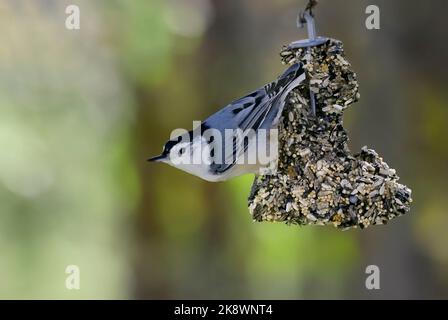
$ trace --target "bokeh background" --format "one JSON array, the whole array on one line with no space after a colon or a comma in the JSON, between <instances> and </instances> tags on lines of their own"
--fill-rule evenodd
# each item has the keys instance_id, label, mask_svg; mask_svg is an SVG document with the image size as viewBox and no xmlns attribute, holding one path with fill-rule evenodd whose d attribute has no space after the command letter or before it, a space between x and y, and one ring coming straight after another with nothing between
<instances>
[{"instance_id":1,"label":"bokeh background","mask_svg":"<svg viewBox=\"0 0 448 320\"><path fill-rule=\"evenodd\" d=\"M341 232L329 227L303 227L251 222L246 202L253 176L246 176L225 183L211 184L164 165L146 163L148 157L157 154L174 128L192 128L192 120L201 120L229 102L270 81L284 70L278 55L281 46L304 37L306 32L295 27L296 12L305 5L305 0L167 0L69 0L0 0L0 298L96 298L100 299L209 298L306 299L317 298L448 298L448 180L447 108L448 2L443 0L414 1L398 0L321 0L316 12L319 33L342 40L360 83L361 100L346 112L345 120L353 153L365 145L377 150L413 191L414 202L410 213L384 226ZM73 3L81 8L81 30L65 29L65 7ZM373 263L381 269L381 290L365 290L366 267ZM66 265L77 264L81 271L81 290L65 289ZM365 9L368 4L377 4L381 11L381 30L367 30Z\"/></svg>"}]
</instances>

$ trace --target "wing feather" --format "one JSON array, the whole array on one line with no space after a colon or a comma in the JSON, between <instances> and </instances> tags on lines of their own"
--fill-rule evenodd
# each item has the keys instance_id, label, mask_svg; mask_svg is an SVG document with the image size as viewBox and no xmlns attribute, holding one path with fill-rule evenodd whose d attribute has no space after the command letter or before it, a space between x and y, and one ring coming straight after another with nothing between
<instances>
[{"instance_id":1,"label":"wing feather","mask_svg":"<svg viewBox=\"0 0 448 320\"><path fill-rule=\"evenodd\" d=\"M283 110L285 104L285 100L289 92L300 84L305 78L304 70L301 64L296 64L291 67L277 80L231 103L209 118L205 121L209 126L218 129L223 132L226 129L238 129L243 132L243 136L238 135L230 141L225 141L226 137L223 137L222 150L223 159L211 165L211 171L216 174L223 173L233 166L239 158L246 152L248 145L244 135L249 130L270 129L277 124Z\"/></svg>"}]
</instances>

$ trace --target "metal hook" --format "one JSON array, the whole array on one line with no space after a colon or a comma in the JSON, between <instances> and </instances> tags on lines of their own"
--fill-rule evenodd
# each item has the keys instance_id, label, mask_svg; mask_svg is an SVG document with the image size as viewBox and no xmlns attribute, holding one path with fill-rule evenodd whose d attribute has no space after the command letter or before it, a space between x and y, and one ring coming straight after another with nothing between
<instances>
[{"instance_id":1,"label":"metal hook","mask_svg":"<svg viewBox=\"0 0 448 320\"><path fill-rule=\"evenodd\" d=\"M321 45L328 41L328 37L321 37L316 35L316 30L314 18L308 13L306 11L303 15L304 22L300 16L298 17L297 24L298 28L303 28L305 23L307 27L308 39L301 40L290 43L288 47L292 49L303 48L311 47Z\"/></svg>"},{"instance_id":2,"label":"metal hook","mask_svg":"<svg viewBox=\"0 0 448 320\"><path fill-rule=\"evenodd\" d=\"M307 26L308 39L296 41L288 45L288 49L307 48L308 54L310 53L311 47L317 46L326 43L329 39L325 37L317 37L314 17L313 16L312 9L318 2L314 0L310 0L304 12L300 11L297 18L297 27L300 29L304 27L305 23ZM310 105L312 113L315 117L316 113L316 102L315 95L310 88ZM309 54L309 60L312 56Z\"/></svg>"},{"instance_id":3,"label":"metal hook","mask_svg":"<svg viewBox=\"0 0 448 320\"><path fill-rule=\"evenodd\" d=\"M308 38L311 40L315 40L316 38L316 30L314 17L310 14L308 12L304 12L303 15L303 17L307 26ZM302 27L303 29L303 25L302 23Z\"/></svg>"},{"instance_id":4,"label":"metal hook","mask_svg":"<svg viewBox=\"0 0 448 320\"><path fill-rule=\"evenodd\" d=\"M319 1L317 0L308 0L307 7L306 5L305 11L308 11L311 15L312 16L313 16L313 12L312 11L314 7L316 7Z\"/></svg>"},{"instance_id":5,"label":"metal hook","mask_svg":"<svg viewBox=\"0 0 448 320\"><path fill-rule=\"evenodd\" d=\"M297 28L302 29L306 23L307 29L308 39L296 41L291 43L288 47L292 49L303 48L311 47L320 45L325 43L329 39L325 37L317 37L314 16L312 12L312 8L318 3L315 1L310 1L307 6L304 12L300 11L297 18Z\"/></svg>"},{"instance_id":6,"label":"metal hook","mask_svg":"<svg viewBox=\"0 0 448 320\"><path fill-rule=\"evenodd\" d=\"M306 10L301 17L304 18L307 26L308 37L311 42L317 41L316 40L316 31L314 17L312 16L311 9L309 14ZM311 89L310 90L310 103L312 112L315 117L316 115L316 105L315 96ZM310 47L308 47L308 52L310 52ZM303 28L303 23L302 26Z\"/></svg>"}]
</instances>

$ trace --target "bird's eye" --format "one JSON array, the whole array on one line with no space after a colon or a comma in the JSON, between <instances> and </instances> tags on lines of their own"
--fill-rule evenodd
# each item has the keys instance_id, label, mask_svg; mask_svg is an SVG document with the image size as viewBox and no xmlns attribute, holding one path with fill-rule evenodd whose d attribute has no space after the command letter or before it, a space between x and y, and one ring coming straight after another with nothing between
<instances>
[{"instance_id":1,"label":"bird's eye","mask_svg":"<svg viewBox=\"0 0 448 320\"><path fill-rule=\"evenodd\" d=\"M179 151L179 155L183 155L185 152L185 148L181 148Z\"/></svg>"}]
</instances>

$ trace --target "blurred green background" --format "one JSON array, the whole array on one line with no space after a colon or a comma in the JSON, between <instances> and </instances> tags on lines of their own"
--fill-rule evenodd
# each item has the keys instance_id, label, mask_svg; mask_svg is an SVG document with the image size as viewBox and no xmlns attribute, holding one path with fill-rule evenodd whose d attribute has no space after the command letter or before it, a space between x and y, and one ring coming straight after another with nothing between
<instances>
[{"instance_id":1,"label":"blurred green background","mask_svg":"<svg viewBox=\"0 0 448 320\"><path fill-rule=\"evenodd\" d=\"M304 7L306 1L212 0L94 0L0 0L0 298L99 298L152 298L247 298L298 299L321 298L448 298L448 214L447 73L446 60L448 53L447 1L321 0L316 10L319 33L344 41L347 55L359 77L361 100L346 113L345 121L353 153L365 145L377 150L401 177L401 182L412 188L414 201L411 212L385 226L342 232L329 227L305 227L252 223L246 203L253 176L247 176L220 184L207 183L168 166L146 163L147 157L158 154L173 128L191 128L193 120L203 119L229 102L270 81L283 71L278 54L282 45L304 37L306 32L295 29L297 10ZM81 7L81 30L65 29L65 7L71 3ZM65 267L72 264L81 267L81 290L65 289ZM365 290L366 267L373 263L381 269L381 290ZM365 9L368 4L377 4L381 11L381 30L367 30Z\"/></svg>"}]
</instances>

